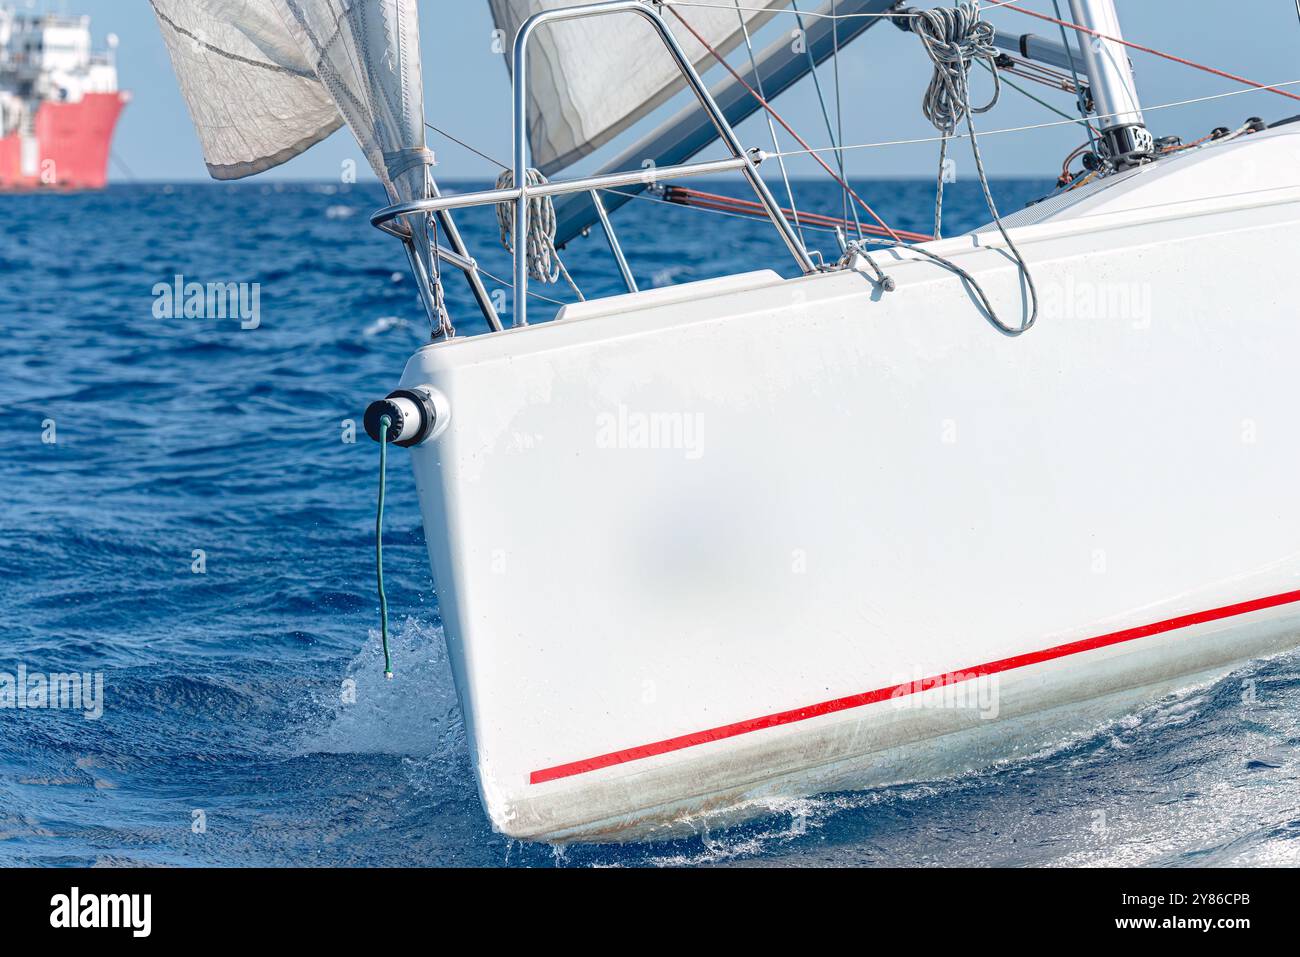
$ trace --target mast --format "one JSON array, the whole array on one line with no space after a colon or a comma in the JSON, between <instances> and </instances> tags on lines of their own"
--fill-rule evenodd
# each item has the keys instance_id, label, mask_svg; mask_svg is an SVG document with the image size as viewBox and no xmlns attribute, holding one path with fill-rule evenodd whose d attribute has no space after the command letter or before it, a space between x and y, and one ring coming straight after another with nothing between
<instances>
[{"instance_id":1,"label":"mast","mask_svg":"<svg viewBox=\"0 0 1300 957\"><path fill-rule=\"evenodd\" d=\"M1154 140L1145 125L1131 65L1125 47L1111 39L1084 34L1079 37L1095 109L1102 135L1102 150L1108 160L1121 169L1140 164L1151 157ZM1075 23L1105 37L1122 39L1120 24L1113 0L1069 0Z\"/></svg>"}]
</instances>

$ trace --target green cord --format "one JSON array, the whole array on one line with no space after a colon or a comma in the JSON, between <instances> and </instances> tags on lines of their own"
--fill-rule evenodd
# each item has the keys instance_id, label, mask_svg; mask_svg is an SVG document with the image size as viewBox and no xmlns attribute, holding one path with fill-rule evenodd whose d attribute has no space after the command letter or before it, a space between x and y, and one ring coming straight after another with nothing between
<instances>
[{"instance_id":1,"label":"green cord","mask_svg":"<svg viewBox=\"0 0 1300 957\"><path fill-rule=\"evenodd\" d=\"M389 429L392 423L388 414L380 417L380 460L378 502L376 520L376 540L375 545L378 592L380 604L381 634L385 663L385 676L389 679L393 678L388 636L388 607L384 588L382 544L382 527L385 496L387 447Z\"/></svg>"}]
</instances>

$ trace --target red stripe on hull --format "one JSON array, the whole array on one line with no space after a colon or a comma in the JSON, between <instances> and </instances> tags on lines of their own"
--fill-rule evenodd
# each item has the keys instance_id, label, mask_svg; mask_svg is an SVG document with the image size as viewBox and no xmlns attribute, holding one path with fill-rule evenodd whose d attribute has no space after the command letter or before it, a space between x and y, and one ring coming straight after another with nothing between
<instances>
[{"instance_id":1,"label":"red stripe on hull","mask_svg":"<svg viewBox=\"0 0 1300 957\"><path fill-rule=\"evenodd\" d=\"M539 784L769 728L798 722L940 687L1163 633L1284 605L1300 602L1300 591L1292 591L1124 630L970 667L966 669L747 720L532 772L529 784Z\"/></svg>"},{"instance_id":2,"label":"red stripe on hull","mask_svg":"<svg viewBox=\"0 0 1300 957\"><path fill-rule=\"evenodd\" d=\"M108 160L115 127L128 98L124 93L86 94L81 101L75 103L43 102L38 109L34 124L36 152L24 170L23 139L16 133L0 139L0 189L101 189L106 185Z\"/></svg>"}]
</instances>

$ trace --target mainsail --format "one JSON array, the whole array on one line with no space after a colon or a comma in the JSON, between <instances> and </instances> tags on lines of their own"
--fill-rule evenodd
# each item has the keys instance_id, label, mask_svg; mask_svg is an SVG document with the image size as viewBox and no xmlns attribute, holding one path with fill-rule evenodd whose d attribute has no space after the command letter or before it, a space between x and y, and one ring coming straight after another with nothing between
<instances>
[{"instance_id":1,"label":"mainsail","mask_svg":"<svg viewBox=\"0 0 1300 957\"><path fill-rule=\"evenodd\" d=\"M647 25L632 17L612 15L547 26L535 35L529 58L529 134L533 165L548 174L564 168L600 147L682 90L684 82L678 69ZM745 40L745 30L756 30L789 0L744 0L733 5L727 0L718 0L715 6L683 8L681 14L712 48L724 55ZM591 0L488 0L496 23L502 34L509 68L512 40L523 21L538 11L578 5ZM701 73L714 63L713 55L687 30L674 31L689 58Z\"/></svg>"}]
</instances>

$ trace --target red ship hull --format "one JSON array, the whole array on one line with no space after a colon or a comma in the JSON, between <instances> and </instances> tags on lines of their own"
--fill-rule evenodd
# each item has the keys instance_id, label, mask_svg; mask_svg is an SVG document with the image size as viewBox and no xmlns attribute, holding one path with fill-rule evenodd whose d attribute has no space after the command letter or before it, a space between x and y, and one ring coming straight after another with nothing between
<instances>
[{"instance_id":1,"label":"red ship hull","mask_svg":"<svg viewBox=\"0 0 1300 957\"><path fill-rule=\"evenodd\" d=\"M119 117L128 99L127 93L86 94L81 101L74 103L45 102L40 105L34 121L34 137L24 137L16 133L0 139L0 191L43 189L101 189L107 184L107 169L112 138Z\"/></svg>"}]
</instances>

